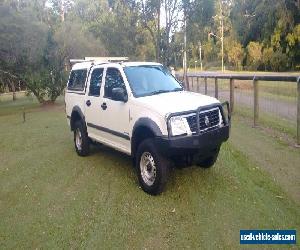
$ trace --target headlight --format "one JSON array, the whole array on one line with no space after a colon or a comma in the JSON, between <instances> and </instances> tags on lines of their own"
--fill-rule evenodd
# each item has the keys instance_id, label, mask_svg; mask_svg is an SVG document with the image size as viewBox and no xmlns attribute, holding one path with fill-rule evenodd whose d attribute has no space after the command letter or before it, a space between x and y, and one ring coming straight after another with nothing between
<instances>
[{"instance_id":1,"label":"headlight","mask_svg":"<svg viewBox=\"0 0 300 250\"><path fill-rule=\"evenodd\" d=\"M190 129L189 125L185 117L181 116L173 116L175 117L171 117L169 122L170 124L170 132L172 136L187 135L192 135L192 133Z\"/></svg>"}]
</instances>

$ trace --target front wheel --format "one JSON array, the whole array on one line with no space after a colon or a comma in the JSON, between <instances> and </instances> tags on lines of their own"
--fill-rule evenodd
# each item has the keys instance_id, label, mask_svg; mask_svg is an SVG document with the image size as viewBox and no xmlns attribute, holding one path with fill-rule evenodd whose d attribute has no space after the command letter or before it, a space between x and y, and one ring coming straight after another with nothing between
<instances>
[{"instance_id":1,"label":"front wheel","mask_svg":"<svg viewBox=\"0 0 300 250\"><path fill-rule=\"evenodd\" d=\"M169 160L161 155L156 149L152 139L147 139L142 142L139 146L137 150L136 157L136 161L135 163L138 175L140 185L144 191L152 195L156 195L160 194L163 190L167 181L170 169L170 164Z\"/></svg>"}]
</instances>

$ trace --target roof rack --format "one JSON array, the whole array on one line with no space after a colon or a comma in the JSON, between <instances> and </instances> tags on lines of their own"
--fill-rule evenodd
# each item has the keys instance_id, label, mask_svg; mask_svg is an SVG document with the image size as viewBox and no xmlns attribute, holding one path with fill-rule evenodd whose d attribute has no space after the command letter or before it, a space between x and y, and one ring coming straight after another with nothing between
<instances>
[{"instance_id":1,"label":"roof rack","mask_svg":"<svg viewBox=\"0 0 300 250\"><path fill-rule=\"evenodd\" d=\"M85 59L70 59L70 63L73 64L78 63L89 62L96 63L94 62L100 63L117 62L122 62L127 61L130 59L127 57L85 57Z\"/></svg>"}]
</instances>

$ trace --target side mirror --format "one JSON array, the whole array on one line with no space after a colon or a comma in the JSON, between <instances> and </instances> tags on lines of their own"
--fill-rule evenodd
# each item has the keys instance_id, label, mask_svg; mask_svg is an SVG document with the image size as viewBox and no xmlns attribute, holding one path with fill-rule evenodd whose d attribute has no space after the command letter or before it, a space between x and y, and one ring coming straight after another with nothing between
<instances>
[{"instance_id":1,"label":"side mirror","mask_svg":"<svg viewBox=\"0 0 300 250\"><path fill-rule=\"evenodd\" d=\"M125 102L125 104L128 100L128 96L125 89L123 88L113 88L112 91L112 100Z\"/></svg>"}]
</instances>

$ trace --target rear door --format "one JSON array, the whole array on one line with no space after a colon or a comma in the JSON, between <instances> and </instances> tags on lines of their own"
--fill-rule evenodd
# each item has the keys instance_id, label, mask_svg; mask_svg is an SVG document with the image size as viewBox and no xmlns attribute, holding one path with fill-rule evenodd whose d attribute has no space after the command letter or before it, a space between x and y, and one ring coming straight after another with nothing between
<instances>
[{"instance_id":1,"label":"rear door","mask_svg":"<svg viewBox=\"0 0 300 250\"><path fill-rule=\"evenodd\" d=\"M101 123L102 117L102 110L101 105L103 102L102 98L100 94L101 88L104 78L104 68L102 67L98 67L93 69L90 75L89 83L86 95L85 102L85 119L87 124L87 128L89 136L90 137L98 141L100 141L103 139L101 133L101 131L96 127Z\"/></svg>"},{"instance_id":2,"label":"rear door","mask_svg":"<svg viewBox=\"0 0 300 250\"><path fill-rule=\"evenodd\" d=\"M74 106L78 106L83 112L85 108L84 100L85 102L84 94L85 96L85 87L87 75L87 68L79 68L74 67L70 75L65 95L66 113L68 118L70 119Z\"/></svg>"}]
</instances>

